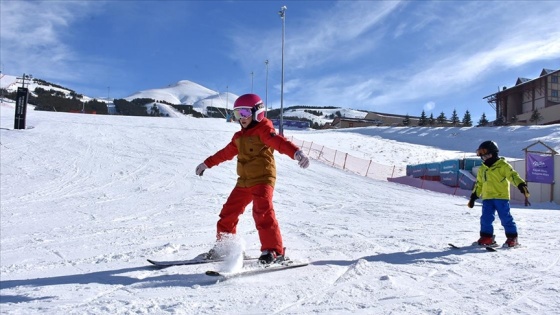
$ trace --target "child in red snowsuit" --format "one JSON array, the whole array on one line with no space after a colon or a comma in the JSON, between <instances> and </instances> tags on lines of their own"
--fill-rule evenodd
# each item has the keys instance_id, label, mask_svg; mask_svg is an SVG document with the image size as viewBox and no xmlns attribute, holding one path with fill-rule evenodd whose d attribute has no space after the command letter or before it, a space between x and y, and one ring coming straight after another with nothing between
<instances>
[{"instance_id":1,"label":"child in red snowsuit","mask_svg":"<svg viewBox=\"0 0 560 315\"><path fill-rule=\"evenodd\" d=\"M282 136L277 135L271 121L264 117L265 111L263 103L259 96L252 94L246 94L239 97L234 104L234 115L241 125L242 129L234 134L232 140L223 148L208 158L196 168L196 174L202 176L205 170L237 156L237 183L220 212L220 218L217 224L217 233L218 239L224 235L236 233L236 228L239 218L249 203L253 202L253 216L260 239L262 254L259 259L260 263L268 264L283 256L283 244L280 229L276 218L272 200L276 176L276 169L274 155L274 150L287 155L298 161L300 167L305 168L309 167L309 160L297 146Z\"/></svg>"}]
</instances>

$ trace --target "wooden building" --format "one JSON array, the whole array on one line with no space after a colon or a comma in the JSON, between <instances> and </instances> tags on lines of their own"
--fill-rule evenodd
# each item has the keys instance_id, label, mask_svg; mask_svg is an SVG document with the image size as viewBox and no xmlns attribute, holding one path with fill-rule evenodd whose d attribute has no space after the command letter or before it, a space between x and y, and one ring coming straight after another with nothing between
<instances>
[{"instance_id":1,"label":"wooden building","mask_svg":"<svg viewBox=\"0 0 560 315\"><path fill-rule=\"evenodd\" d=\"M484 97L488 102L496 110L496 121L502 120L502 124L511 124L513 123L525 125L534 124L546 125L560 123L560 70L543 69L539 77L534 79L518 78L514 87L508 88L504 87L500 92ZM536 109L542 118L537 122L531 122L531 117Z\"/></svg>"}]
</instances>

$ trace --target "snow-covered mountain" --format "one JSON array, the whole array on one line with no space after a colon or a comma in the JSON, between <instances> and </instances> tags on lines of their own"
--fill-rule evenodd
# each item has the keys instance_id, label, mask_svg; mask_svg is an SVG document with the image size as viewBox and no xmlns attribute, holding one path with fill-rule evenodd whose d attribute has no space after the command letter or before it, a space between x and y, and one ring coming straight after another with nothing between
<instances>
[{"instance_id":1,"label":"snow-covered mountain","mask_svg":"<svg viewBox=\"0 0 560 315\"><path fill-rule=\"evenodd\" d=\"M193 105L194 108L205 109L208 107L228 108L232 108L234 102L238 95L228 92L219 92L212 90L194 82L187 80L183 80L163 88L150 89L136 92L124 99L131 101L131 100L139 98L149 98L158 101L164 101L168 103L180 105Z\"/></svg>"},{"instance_id":2,"label":"snow-covered mountain","mask_svg":"<svg viewBox=\"0 0 560 315\"><path fill-rule=\"evenodd\" d=\"M87 102L93 99L96 99L101 102L110 102L110 100L103 98L96 98L88 96L82 94L69 88L65 87L37 78L25 79L25 85L28 89L30 93L35 94L36 89L43 89L47 91L51 90L57 92L58 92L68 98L76 96L77 98ZM18 80L18 76L8 75L2 74L0 77L0 88L4 89L8 92L16 92L18 87L22 86L21 80Z\"/></svg>"},{"instance_id":3,"label":"snow-covered mountain","mask_svg":"<svg viewBox=\"0 0 560 315\"><path fill-rule=\"evenodd\" d=\"M192 105L193 109L201 113L206 114L209 107L213 107L223 109L232 109L235 101L239 95L229 92L221 92L212 90L197 83L187 80L182 80L161 88L156 88L138 91L124 98L129 101L139 98L144 98L153 99L157 102L146 104L147 111L155 104L164 116L174 117L180 113L166 104L187 105ZM284 117L288 118L304 118L322 125L332 122L333 116L339 114L343 117L354 118L364 118L366 114L365 111L343 108L332 106L325 108L325 106L316 106L304 104L293 104L285 106ZM28 87L31 93L34 93L35 89L38 88L60 92L67 97L77 96L85 101L88 101L94 98L88 96L82 95L70 89L53 84L40 79L34 79L29 83ZM5 89L9 92L15 92L22 83L18 81L16 76L8 75L2 75L0 79L0 87ZM113 100L95 98L100 101L110 102Z\"/></svg>"},{"instance_id":4,"label":"snow-covered mountain","mask_svg":"<svg viewBox=\"0 0 560 315\"><path fill-rule=\"evenodd\" d=\"M183 80L163 88L145 90L137 92L125 98L130 101L139 98L148 98L173 104L192 105L194 109L205 114L208 107L213 107L225 109L232 109L235 101L239 95L228 92L217 92L191 81ZM323 107L315 107L312 105L302 105L292 106L285 106L284 117L304 118L322 125L333 121L332 116L339 112L343 117L356 118L365 118L366 112L357 110L334 107L325 108ZM317 115L312 112L320 112L322 115ZM307 108L299 108L303 106Z\"/></svg>"}]
</instances>

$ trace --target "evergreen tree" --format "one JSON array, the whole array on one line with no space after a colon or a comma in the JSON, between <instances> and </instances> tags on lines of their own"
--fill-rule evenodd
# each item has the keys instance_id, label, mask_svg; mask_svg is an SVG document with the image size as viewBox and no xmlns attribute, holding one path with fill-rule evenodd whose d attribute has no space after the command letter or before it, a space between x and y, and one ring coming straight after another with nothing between
<instances>
[{"instance_id":1,"label":"evergreen tree","mask_svg":"<svg viewBox=\"0 0 560 315\"><path fill-rule=\"evenodd\" d=\"M447 119L444 113L445 112L441 112L439 116L437 118L437 123L440 125L444 125L444 124Z\"/></svg>"},{"instance_id":2,"label":"evergreen tree","mask_svg":"<svg viewBox=\"0 0 560 315\"><path fill-rule=\"evenodd\" d=\"M455 109L454 109L452 114L451 121L453 125L454 126L455 126L460 122L459 118Z\"/></svg>"},{"instance_id":3,"label":"evergreen tree","mask_svg":"<svg viewBox=\"0 0 560 315\"><path fill-rule=\"evenodd\" d=\"M410 124L410 118L408 114L406 114L405 118L402 122L403 126L409 126Z\"/></svg>"},{"instance_id":4,"label":"evergreen tree","mask_svg":"<svg viewBox=\"0 0 560 315\"><path fill-rule=\"evenodd\" d=\"M486 117L485 113L483 113L478 123L478 126L487 126L489 122Z\"/></svg>"},{"instance_id":5,"label":"evergreen tree","mask_svg":"<svg viewBox=\"0 0 560 315\"><path fill-rule=\"evenodd\" d=\"M538 122L542 120L543 118L539 111L536 109L535 109L532 114L530 118L530 121L535 123L535 125L538 125Z\"/></svg>"},{"instance_id":6,"label":"evergreen tree","mask_svg":"<svg viewBox=\"0 0 560 315\"><path fill-rule=\"evenodd\" d=\"M497 118L494 122L493 124L494 126L498 126L505 125L504 120L502 116L498 117Z\"/></svg>"},{"instance_id":7,"label":"evergreen tree","mask_svg":"<svg viewBox=\"0 0 560 315\"><path fill-rule=\"evenodd\" d=\"M428 123L430 126L434 126L436 122L436 120L434 118L433 113L431 113L429 119L428 118Z\"/></svg>"},{"instance_id":8,"label":"evergreen tree","mask_svg":"<svg viewBox=\"0 0 560 315\"><path fill-rule=\"evenodd\" d=\"M471 127L472 125L472 121L471 116L469 111L467 110L463 118L462 123L464 126Z\"/></svg>"},{"instance_id":9,"label":"evergreen tree","mask_svg":"<svg viewBox=\"0 0 560 315\"><path fill-rule=\"evenodd\" d=\"M424 110L423 110L420 117L418 124L418 126L425 126L427 123L427 117Z\"/></svg>"}]
</instances>

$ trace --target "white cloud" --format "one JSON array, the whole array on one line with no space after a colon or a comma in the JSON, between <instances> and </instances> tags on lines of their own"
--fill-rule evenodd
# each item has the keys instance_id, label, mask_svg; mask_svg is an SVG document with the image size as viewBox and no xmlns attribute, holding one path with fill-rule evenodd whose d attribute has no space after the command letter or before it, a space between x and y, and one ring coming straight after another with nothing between
<instances>
[{"instance_id":1,"label":"white cloud","mask_svg":"<svg viewBox=\"0 0 560 315\"><path fill-rule=\"evenodd\" d=\"M293 99L307 99L309 90L315 91L315 102L326 104L334 103L338 100L359 100L368 108L393 107L396 103L413 102L451 94L471 88L475 84L482 84L486 75L541 60L560 60L560 29L555 21L560 14L560 7L552 3L545 3L537 8L532 3L521 3L514 6L498 3L494 5L476 2L469 2L456 8L438 6L439 11L433 11L434 5L414 4L418 14L407 15L411 20L397 22L392 30L387 30L393 39L412 40L407 37L407 32L414 33L422 29L422 42L414 43L395 42L394 54L424 46L428 50L419 50L419 54L410 54L393 63L397 66L387 69L383 64L394 60L390 50L375 45L376 38L369 42L359 35L377 36L384 37L380 32L371 31L375 27L370 21L379 21L386 16L378 11L376 15L364 5L354 18L357 22L356 30L352 30L348 11L337 16L337 23L332 23L323 15L324 22L318 21L314 27L308 27L307 31L297 32L296 38L290 42L291 56L297 60L290 60L290 67L301 67L289 73L291 77L305 77L300 89L291 89ZM356 59L353 67L345 60L364 55L362 60ZM349 67L331 68L330 60ZM382 50L389 53L383 59L375 59ZM508 17L503 20L487 18L490 16ZM387 14L396 13L394 6ZM472 12L484 12L481 17ZM346 47L345 54L338 47ZM318 68L326 68L322 73ZM391 20L394 16L385 18Z\"/></svg>"},{"instance_id":2,"label":"white cloud","mask_svg":"<svg viewBox=\"0 0 560 315\"><path fill-rule=\"evenodd\" d=\"M290 61L290 71L324 65L333 62L337 63L349 61L365 54L376 47L384 33L375 30L382 21L401 5L401 1L375 2L348 2L344 1L333 7L322 11L315 11L313 15L297 23L292 22L290 10L286 10L285 33L285 59ZM235 47L230 57L240 61L249 68L253 67L255 59L275 59L279 62L271 62L270 66L276 69L280 69L280 60L281 43L277 29L263 31L259 30L237 29L231 37ZM246 54L249 46L252 53Z\"/></svg>"},{"instance_id":3,"label":"white cloud","mask_svg":"<svg viewBox=\"0 0 560 315\"><path fill-rule=\"evenodd\" d=\"M31 73L36 76L49 77L57 76L68 79L74 77L75 70L70 64L81 57L76 55L73 49L66 44L63 35L70 28L72 24L91 8L95 6L95 2L77 1L3 1L1 13L1 46L2 62L6 71L10 73Z\"/></svg>"}]
</instances>

